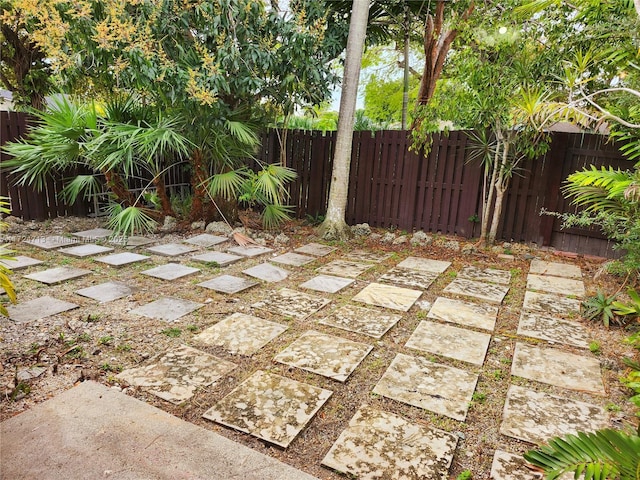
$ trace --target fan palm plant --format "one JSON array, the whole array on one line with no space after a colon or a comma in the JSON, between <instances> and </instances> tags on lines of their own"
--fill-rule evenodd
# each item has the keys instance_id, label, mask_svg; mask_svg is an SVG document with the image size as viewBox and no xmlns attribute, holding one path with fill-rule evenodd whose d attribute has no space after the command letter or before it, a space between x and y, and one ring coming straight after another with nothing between
<instances>
[{"instance_id":1,"label":"fan palm plant","mask_svg":"<svg viewBox=\"0 0 640 480\"><path fill-rule=\"evenodd\" d=\"M3 264L0 263L0 288L4 289L11 303L15 303L16 299L16 294L14 286L9 275L13 272ZM7 248L7 244L0 245L0 260L7 260L12 258L11 255L13 252ZM5 197L0 197L0 214L10 214L9 204ZM2 304L0 304L0 314L7 316L8 314L6 307ZM6 222L0 222L0 231L6 227Z\"/></svg>"}]
</instances>

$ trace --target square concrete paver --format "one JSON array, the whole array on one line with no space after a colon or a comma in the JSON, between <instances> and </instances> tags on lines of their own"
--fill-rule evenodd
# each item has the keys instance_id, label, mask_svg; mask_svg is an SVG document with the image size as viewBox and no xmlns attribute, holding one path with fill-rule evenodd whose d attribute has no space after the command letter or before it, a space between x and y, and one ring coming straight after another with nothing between
<instances>
[{"instance_id":1,"label":"square concrete paver","mask_svg":"<svg viewBox=\"0 0 640 480\"><path fill-rule=\"evenodd\" d=\"M438 297L435 301L428 313L427 317L452 323L493 331L497 317L498 311L498 307L493 305L473 303L444 297Z\"/></svg>"},{"instance_id":2,"label":"square concrete paver","mask_svg":"<svg viewBox=\"0 0 640 480\"><path fill-rule=\"evenodd\" d=\"M191 260L205 263L216 264L221 267L229 265L243 259L244 257L227 253L214 251L192 256Z\"/></svg>"},{"instance_id":3,"label":"square concrete paver","mask_svg":"<svg viewBox=\"0 0 640 480\"><path fill-rule=\"evenodd\" d=\"M120 253L112 254L96 258L95 261L103 263L115 267L120 267L130 265L138 262L150 260L149 256L128 252Z\"/></svg>"},{"instance_id":4,"label":"square concrete paver","mask_svg":"<svg viewBox=\"0 0 640 480\"><path fill-rule=\"evenodd\" d=\"M165 400L175 404L179 404L191 398L198 387L210 386L220 378L234 369L237 365L196 349L184 345L161 354L152 360L149 365L125 370L116 376L134 386L148 388L151 393Z\"/></svg>"},{"instance_id":5,"label":"square concrete paver","mask_svg":"<svg viewBox=\"0 0 640 480\"><path fill-rule=\"evenodd\" d=\"M273 249L267 247L256 245L248 245L246 246L240 246L234 247L227 249L227 251L244 257L249 257L249 258L258 256L273 252Z\"/></svg>"},{"instance_id":6,"label":"square concrete paver","mask_svg":"<svg viewBox=\"0 0 640 480\"><path fill-rule=\"evenodd\" d=\"M529 273L540 275L546 275L578 279L582 278L582 274L580 268L576 265L553 262L549 262L537 259L533 259L530 266Z\"/></svg>"},{"instance_id":7,"label":"square concrete paver","mask_svg":"<svg viewBox=\"0 0 640 480\"><path fill-rule=\"evenodd\" d=\"M408 257L398 264L397 267L439 274L444 272L451 264L451 262L418 257Z\"/></svg>"},{"instance_id":8,"label":"square concrete paver","mask_svg":"<svg viewBox=\"0 0 640 480\"><path fill-rule=\"evenodd\" d=\"M237 293L257 285L260 284L254 280L228 275L222 275L196 285L223 293L230 294Z\"/></svg>"},{"instance_id":9,"label":"square concrete paver","mask_svg":"<svg viewBox=\"0 0 640 480\"><path fill-rule=\"evenodd\" d=\"M564 344L588 349L590 336L589 331L581 324L575 321L566 320L559 318L555 318L547 314L536 313L532 312L522 312L516 334L544 340L550 342Z\"/></svg>"},{"instance_id":10,"label":"square concrete paver","mask_svg":"<svg viewBox=\"0 0 640 480\"><path fill-rule=\"evenodd\" d=\"M140 236L131 236L127 237L119 236L111 239L109 243L120 246L131 248L139 247L151 244L160 240L152 238Z\"/></svg>"},{"instance_id":11,"label":"square concrete paver","mask_svg":"<svg viewBox=\"0 0 640 480\"><path fill-rule=\"evenodd\" d=\"M258 370L219 402L205 413L202 417L247 433L271 443L286 448L314 416L331 395L331 391L293 380L277 375Z\"/></svg>"},{"instance_id":12,"label":"square concrete paver","mask_svg":"<svg viewBox=\"0 0 640 480\"><path fill-rule=\"evenodd\" d=\"M264 299L256 303L252 304L252 308L259 309L284 316L301 320L313 314L331 302L331 300L318 296L300 292L286 288L280 290L272 293Z\"/></svg>"},{"instance_id":13,"label":"square concrete paver","mask_svg":"<svg viewBox=\"0 0 640 480\"><path fill-rule=\"evenodd\" d=\"M535 290L567 296L573 296L581 298L585 295L585 291L584 282L580 280L558 277L529 274L527 277L527 284L526 288L529 290Z\"/></svg>"},{"instance_id":14,"label":"square concrete paver","mask_svg":"<svg viewBox=\"0 0 640 480\"><path fill-rule=\"evenodd\" d=\"M300 285L300 287L312 290L329 293L336 293L341 290L352 284L356 280L328 275L319 275L312 278L306 282Z\"/></svg>"},{"instance_id":15,"label":"square concrete paver","mask_svg":"<svg viewBox=\"0 0 640 480\"><path fill-rule=\"evenodd\" d=\"M498 304L500 304L510 289L508 285L493 284L461 278L457 278L444 288L443 292L476 298Z\"/></svg>"},{"instance_id":16,"label":"square concrete paver","mask_svg":"<svg viewBox=\"0 0 640 480\"><path fill-rule=\"evenodd\" d=\"M458 273L458 277L472 280L509 285L511 278L511 272L504 270L489 268L480 268L472 266L467 266Z\"/></svg>"},{"instance_id":17,"label":"square concrete paver","mask_svg":"<svg viewBox=\"0 0 640 480\"><path fill-rule=\"evenodd\" d=\"M306 332L284 350L274 357L275 361L300 368L344 383L349 376L368 354L373 347L369 345L310 330Z\"/></svg>"},{"instance_id":18,"label":"square concrete paver","mask_svg":"<svg viewBox=\"0 0 640 480\"><path fill-rule=\"evenodd\" d=\"M423 352L432 353L446 357L464 361L477 365L482 365L491 339L491 335L429 321L421 321L407 342L406 346Z\"/></svg>"},{"instance_id":19,"label":"square concrete paver","mask_svg":"<svg viewBox=\"0 0 640 480\"><path fill-rule=\"evenodd\" d=\"M57 267L47 270L41 271L26 275L23 277L33 280L50 285L52 285L91 274L91 270L82 269L70 267Z\"/></svg>"},{"instance_id":20,"label":"square concrete paver","mask_svg":"<svg viewBox=\"0 0 640 480\"><path fill-rule=\"evenodd\" d=\"M204 330L193 339L197 342L206 345L220 346L231 353L236 354L251 356L269 342L287 330L286 326L257 317L241 313L234 313L212 326Z\"/></svg>"},{"instance_id":21,"label":"square concrete paver","mask_svg":"<svg viewBox=\"0 0 640 480\"><path fill-rule=\"evenodd\" d=\"M59 249L58 251L63 254L79 258L102 254L114 251L114 248L93 244L82 244L76 246Z\"/></svg>"},{"instance_id":22,"label":"square concrete paver","mask_svg":"<svg viewBox=\"0 0 640 480\"><path fill-rule=\"evenodd\" d=\"M446 480L448 471L451 465L458 439L455 435L424 424L410 423L401 416L365 406L359 409L324 458L321 464L359 479L401 479Z\"/></svg>"},{"instance_id":23,"label":"square concrete paver","mask_svg":"<svg viewBox=\"0 0 640 480\"><path fill-rule=\"evenodd\" d=\"M18 323L23 323L37 320L68 311L79 307L78 305L48 296L43 296L28 301L22 302L16 305L8 305L7 310L10 319Z\"/></svg>"},{"instance_id":24,"label":"square concrete paver","mask_svg":"<svg viewBox=\"0 0 640 480\"><path fill-rule=\"evenodd\" d=\"M356 295L352 300L368 304L407 312L422 294L421 291L376 283L371 283Z\"/></svg>"},{"instance_id":25,"label":"square concrete paver","mask_svg":"<svg viewBox=\"0 0 640 480\"><path fill-rule=\"evenodd\" d=\"M335 311L330 315L320 320L319 323L362 334L379 339L402 318L401 315L383 312L376 310L348 304Z\"/></svg>"},{"instance_id":26,"label":"square concrete paver","mask_svg":"<svg viewBox=\"0 0 640 480\"><path fill-rule=\"evenodd\" d=\"M527 291L525 293L523 307L524 310L539 312L560 317L576 316L580 313L581 303L578 299L572 299L558 295L533 292Z\"/></svg>"},{"instance_id":27,"label":"square concrete paver","mask_svg":"<svg viewBox=\"0 0 640 480\"><path fill-rule=\"evenodd\" d=\"M395 268L388 271L387 273L380 277L380 281L404 287L424 290L428 289L437 278L439 274L431 272L425 272L403 268Z\"/></svg>"},{"instance_id":28,"label":"square concrete paver","mask_svg":"<svg viewBox=\"0 0 640 480\"><path fill-rule=\"evenodd\" d=\"M194 302L178 298L168 297L164 297L130 311L131 314L144 316L150 318L159 319L167 321L176 321L181 317L190 313L204 306L204 304Z\"/></svg>"},{"instance_id":29,"label":"square concrete paver","mask_svg":"<svg viewBox=\"0 0 640 480\"><path fill-rule=\"evenodd\" d=\"M86 240L96 240L103 239L109 237L114 233L113 230L102 228L93 228L95 229L86 230L73 233L72 235L78 237L82 238Z\"/></svg>"},{"instance_id":30,"label":"square concrete paver","mask_svg":"<svg viewBox=\"0 0 640 480\"><path fill-rule=\"evenodd\" d=\"M465 420L471 399L479 376L463 370L432 362L422 357L414 357L398 353L389 367L373 390L377 394L462 421Z\"/></svg>"},{"instance_id":31,"label":"square concrete paver","mask_svg":"<svg viewBox=\"0 0 640 480\"><path fill-rule=\"evenodd\" d=\"M25 241L24 243L31 245L44 250L51 250L75 244L79 243L81 241L77 238L70 238L58 235L53 236L41 237L33 238L35 239Z\"/></svg>"},{"instance_id":32,"label":"square concrete paver","mask_svg":"<svg viewBox=\"0 0 640 480\"><path fill-rule=\"evenodd\" d=\"M206 248L220 244L226 242L230 238L209 234L204 233L184 240L186 243L197 246L201 247Z\"/></svg>"},{"instance_id":33,"label":"square concrete paver","mask_svg":"<svg viewBox=\"0 0 640 480\"><path fill-rule=\"evenodd\" d=\"M374 266L369 263L365 263L342 260L334 260L315 270L319 273L343 277L355 278L362 274Z\"/></svg>"},{"instance_id":34,"label":"square concrete paver","mask_svg":"<svg viewBox=\"0 0 640 480\"><path fill-rule=\"evenodd\" d=\"M297 267L302 266L315 261L317 258L300 254L299 253L287 252L287 253L274 257L270 261L281 264L286 265Z\"/></svg>"},{"instance_id":35,"label":"square concrete paver","mask_svg":"<svg viewBox=\"0 0 640 480\"><path fill-rule=\"evenodd\" d=\"M338 249L331 246L315 243L310 243L293 250L296 252L304 254L312 255L316 257L322 257L328 255Z\"/></svg>"},{"instance_id":36,"label":"square concrete paver","mask_svg":"<svg viewBox=\"0 0 640 480\"><path fill-rule=\"evenodd\" d=\"M379 253L362 250L354 250L347 253L348 259L356 261L361 261L375 263L380 263L389 258L392 257L393 253L386 252L384 253Z\"/></svg>"},{"instance_id":37,"label":"square concrete paver","mask_svg":"<svg viewBox=\"0 0 640 480\"><path fill-rule=\"evenodd\" d=\"M606 411L598 406L566 398L535 391L515 385L510 385L503 413L503 419L500 429L500 433L518 439L536 444L545 442L550 438L580 431L594 431L609 426L608 417Z\"/></svg>"},{"instance_id":38,"label":"square concrete paver","mask_svg":"<svg viewBox=\"0 0 640 480\"><path fill-rule=\"evenodd\" d=\"M43 261L33 258L26 256L20 255L16 255L9 259L4 259L0 260L0 264L13 271L16 271L44 263Z\"/></svg>"},{"instance_id":39,"label":"square concrete paver","mask_svg":"<svg viewBox=\"0 0 640 480\"><path fill-rule=\"evenodd\" d=\"M244 274L257 278L266 282L278 282L284 280L288 277L290 272L284 269L266 262L265 263L259 264L243 271Z\"/></svg>"},{"instance_id":40,"label":"square concrete paver","mask_svg":"<svg viewBox=\"0 0 640 480\"><path fill-rule=\"evenodd\" d=\"M524 457L499 450L496 450L493 459L490 475L490 480L543 480L543 475L531 469ZM558 477L559 480L573 480L575 476L569 472Z\"/></svg>"},{"instance_id":41,"label":"square concrete paver","mask_svg":"<svg viewBox=\"0 0 640 480\"><path fill-rule=\"evenodd\" d=\"M594 358L562 351L554 348L544 348L516 342L511 372L512 375L564 388L595 393L604 394L604 388L599 361Z\"/></svg>"},{"instance_id":42,"label":"square concrete paver","mask_svg":"<svg viewBox=\"0 0 640 480\"><path fill-rule=\"evenodd\" d=\"M148 270L142 271L142 274L163 280L174 280L195 274L201 271L200 269L173 263L168 263Z\"/></svg>"},{"instance_id":43,"label":"square concrete paver","mask_svg":"<svg viewBox=\"0 0 640 480\"><path fill-rule=\"evenodd\" d=\"M147 251L158 255L171 257L178 256L193 252L197 250L195 247L182 244L174 243L169 243L147 248Z\"/></svg>"},{"instance_id":44,"label":"square concrete paver","mask_svg":"<svg viewBox=\"0 0 640 480\"><path fill-rule=\"evenodd\" d=\"M135 292L136 289L122 282L108 282L78 290L74 293L104 303L128 296Z\"/></svg>"}]
</instances>

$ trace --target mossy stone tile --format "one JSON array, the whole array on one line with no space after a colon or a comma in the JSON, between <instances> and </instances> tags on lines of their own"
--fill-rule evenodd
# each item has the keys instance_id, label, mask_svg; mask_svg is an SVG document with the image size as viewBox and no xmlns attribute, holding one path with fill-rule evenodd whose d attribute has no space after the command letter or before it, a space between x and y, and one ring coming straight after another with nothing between
<instances>
[{"instance_id":1,"label":"mossy stone tile","mask_svg":"<svg viewBox=\"0 0 640 480\"><path fill-rule=\"evenodd\" d=\"M269 342L287 330L287 326L242 313L235 313L203 331L193 339L200 344L220 346L232 354L251 356Z\"/></svg>"},{"instance_id":2,"label":"mossy stone tile","mask_svg":"<svg viewBox=\"0 0 640 480\"><path fill-rule=\"evenodd\" d=\"M364 273L369 269L373 268L373 264L344 260L334 260L315 270L319 273L341 277L355 278Z\"/></svg>"},{"instance_id":3,"label":"mossy stone tile","mask_svg":"<svg viewBox=\"0 0 640 480\"><path fill-rule=\"evenodd\" d=\"M563 388L600 394L605 394L599 360L595 358L571 353L554 348L546 348L530 345L520 342L516 342L511 372L512 375L552 385Z\"/></svg>"},{"instance_id":4,"label":"mossy stone tile","mask_svg":"<svg viewBox=\"0 0 640 480\"><path fill-rule=\"evenodd\" d=\"M458 440L455 435L424 424L411 423L398 415L363 405L356 413L322 461L323 465L359 479L399 479L446 480L453 458Z\"/></svg>"},{"instance_id":5,"label":"mossy stone tile","mask_svg":"<svg viewBox=\"0 0 640 480\"><path fill-rule=\"evenodd\" d=\"M278 291L270 295L262 300L252 304L252 308L258 309L288 317L300 320L304 319L316 312L331 302L331 300L318 296L300 292L286 288L283 288Z\"/></svg>"},{"instance_id":6,"label":"mossy stone tile","mask_svg":"<svg viewBox=\"0 0 640 480\"><path fill-rule=\"evenodd\" d=\"M119 253L107 255L100 257L95 258L95 261L102 263L115 267L121 267L144 261L150 260L149 256L128 252L122 252L124 253Z\"/></svg>"},{"instance_id":7,"label":"mossy stone tile","mask_svg":"<svg viewBox=\"0 0 640 480\"><path fill-rule=\"evenodd\" d=\"M310 330L306 332L285 349L274 357L275 361L303 369L344 383L349 376L368 354L373 347L369 345Z\"/></svg>"},{"instance_id":8,"label":"mossy stone tile","mask_svg":"<svg viewBox=\"0 0 640 480\"><path fill-rule=\"evenodd\" d=\"M150 318L159 319L167 321L176 321L181 317L190 313L204 306L204 304L194 302L178 298L170 297L164 297L130 311L131 314L144 316Z\"/></svg>"},{"instance_id":9,"label":"mossy stone tile","mask_svg":"<svg viewBox=\"0 0 640 480\"><path fill-rule=\"evenodd\" d=\"M556 343L569 345L581 348L589 348L590 332L581 324L577 322L554 317L547 314L528 312L521 312L520 320L518 325L517 334Z\"/></svg>"},{"instance_id":10,"label":"mossy stone tile","mask_svg":"<svg viewBox=\"0 0 640 480\"><path fill-rule=\"evenodd\" d=\"M446 357L471 363L475 365L482 365L491 339L491 335L429 321L421 321L407 342L406 347L429 353L432 353Z\"/></svg>"},{"instance_id":11,"label":"mossy stone tile","mask_svg":"<svg viewBox=\"0 0 640 480\"><path fill-rule=\"evenodd\" d=\"M373 390L377 394L461 421L465 420L471 399L478 379L478 375L456 368L432 362L424 358L405 355L398 353Z\"/></svg>"},{"instance_id":12,"label":"mossy stone tile","mask_svg":"<svg viewBox=\"0 0 640 480\"><path fill-rule=\"evenodd\" d=\"M436 260L420 257L408 257L398 264L397 267L439 274L444 272L451 264L452 262Z\"/></svg>"},{"instance_id":13,"label":"mossy stone tile","mask_svg":"<svg viewBox=\"0 0 640 480\"><path fill-rule=\"evenodd\" d=\"M497 317L498 311L498 307L494 305L474 303L455 299L451 299L444 297L437 297L426 317L453 323L493 331Z\"/></svg>"},{"instance_id":14,"label":"mossy stone tile","mask_svg":"<svg viewBox=\"0 0 640 480\"><path fill-rule=\"evenodd\" d=\"M287 270L271 264L265 261L264 263L256 265L250 268L243 270L243 273L247 275L270 283L277 282L284 280L288 277L290 272Z\"/></svg>"},{"instance_id":15,"label":"mossy stone tile","mask_svg":"<svg viewBox=\"0 0 640 480\"><path fill-rule=\"evenodd\" d=\"M134 386L146 388L153 394L174 404L179 404L189 399L194 395L197 388L209 386L234 369L237 365L196 349L185 345L161 354L154 358L149 365L125 370L116 376Z\"/></svg>"},{"instance_id":16,"label":"mossy stone tile","mask_svg":"<svg viewBox=\"0 0 640 480\"><path fill-rule=\"evenodd\" d=\"M178 256L193 252L197 250L195 247L182 244L174 243L169 243L147 248L147 251L151 252L158 255L171 257Z\"/></svg>"},{"instance_id":17,"label":"mossy stone tile","mask_svg":"<svg viewBox=\"0 0 640 480\"><path fill-rule=\"evenodd\" d=\"M109 243L120 246L131 248L139 247L155 243L160 240L147 237L134 235L128 237L118 236L111 239Z\"/></svg>"},{"instance_id":18,"label":"mossy stone tile","mask_svg":"<svg viewBox=\"0 0 640 480\"><path fill-rule=\"evenodd\" d=\"M402 311L408 311L411 307L418 299L422 295L421 291L376 283L371 283L357 294L353 299L353 301L361 302L367 304Z\"/></svg>"},{"instance_id":19,"label":"mossy stone tile","mask_svg":"<svg viewBox=\"0 0 640 480\"><path fill-rule=\"evenodd\" d=\"M380 277L379 281L403 287L416 289L427 290L437 278L439 274L431 272L425 272L403 268L393 268Z\"/></svg>"},{"instance_id":20,"label":"mossy stone tile","mask_svg":"<svg viewBox=\"0 0 640 480\"><path fill-rule=\"evenodd\" d=\"M360 261L374 263L380 263L392 257L393 253L387 252L383 253L379 253L362 250L353 250L347 253L350 260L356 261Z\"/></svg>"},{"instance_id":21,"label":"mossy stone tile","mask_svg":"<svg viewBox=\"0 0 640 480\"><path fill-rule=\"evenodd\" d=\"M53 236L39 237L24 241L24 243L31 245L44 250L52 250L71 245L77 244L81 241L77 238L70 238L58 235Z\"/></svg>"},{"instance_id":22,"label":"mossy stone tile","mask_svg":"<svg viewBox=\"0 0 640 480\"><path fill-rule=\"evenodd\" d=\"M341 290L352 284L356 280L328 275L318 275L300 285L300 287L312 290L329 293L336 293Z\"/></svg>"},{"instance_id":23,"label":"mossy stone tile","mask_svg":"<svg viewBox=\"0 0 640 480\"><path fill-rule=\"evenodd\" d=\"M91 274L91 270L69 267L58 267L29 274L23 277L26 278L50 285L61 283L65 281L74 279Z\"/></svg>"},{"instance_id":24,"label":"mossy stone tile","mask_svg":"<svg viewBox=\"0 0 640 480\"><path fill-rule=\"evenodd\" d=\"M78 305L48 296L43 296L31 300L19 303L16 305L8 305L7 308L9 318L16 323L24 323L44 318L71 310L79 307Z\"/></svg>"},{"instance_id":25,"label":"mossy stone tile","mask_svg":"<svg viewBox=\"0 0 640 480\"><path fill-rule=\"evenodd\" d=\"M503 413L503 420L499 430L501 434L535 444L540 444L555 436L562 436L570 433L574 434L580 431L593 431L608 427L608 418L605 410L598 406L566 398L535 391L515 385L511 385L508 391Z\"/></svg>"},{"instance_id":26,"label":"mossy stone tile","mask_svg":"<svg viewBox=\"0 0 640 480\"><path fill-rule=\"evenodd\" d=\"M491 268L480 268L472 266L466 266L458 273L458 277L477 281L502 284L505 285L509 285L511 278L511 272L509 271Z\"/></svg>"},{"instance_id":27,"label":"mossy stone tile","mask_svg":"<svg viewBox=\"0 0 640 480\"><path fill-rule=\"evenodd\" d=\"M96 240L103 239L109 237L114 234L113 230L102 228L93 228L95 229L86 230L73 233L72 235L78 237L82 238L86 240Z\"/></svg>"},{"instance_id":28,"label":"mossy stone tile","mask_svg":"<svg viewBox=\"0 0 640 480\"><path fill-rule=\"evenodd\" d=\"M498 304L502 303L503 300L509 290L509 286L497 284L493 284L461 278L456 278L446 287L445 287L443 291L450 294L454 294L471 297Z\"/></svg>"},{"instance_id":29,"label":"mossy stone tile","mask_svg":"<svg viewBox=\"0 0 640 480\"><path fill-rule=\"evenodd\" d=\"M108 302L131 295L136 289L122 282L108 282L78 290L74 293L104 303Z\"/></svg>"},{"instance_id":30,"label":"mossy stone tile","mask_svg":"<svg viewBox=\"0 0 640 480\"><path fill-rule=\"evenodd\" d=\"M0 264L13 271L16 271L44 263L42 260L37 259L22 255L17 255L10 259L4 259L0 260Z\"/></svg>"},{"instance_id":31,"label":"mossy stone tile","mask_svg":"<svg viewBox=\"0 0 640 480\"><path fill-rule=\"evenodd\" d=\"M223 293L230 294L237 293L257 285L260 284L254 280L228 275L222 275L196 285Z\"/></svg>"},{"instance_id":32,"label":"mossy stone tile","mask_svg":"<svg viewBox=\"0 0 640 480\"><path fill-rule=\"evenodd\" d=\"M250 258L262 255L273 252L273 249L267 247L256 245L248 245L246 246L240 246L229 248L226 250L231 253Z\"/></svg>"},{"instance_id":33,"label":"mossy stone tile","mask_svg":"<svg viewBox=\"0 0 640 480\"><path fill-rule=\"evenodd\" d=\"M201 271L200 269L174 263L168 263L148 270L142 271L141 274L168 281L172 281L191 275L195 274Z\"/></svg>"},{"instance_id":34,"label":"mossy stone tile","mask_svg":"<svg viewBox=\"0 0 640 480\"><path fill-rule=\"evenodd\" d=\"M327 325L379 339L402 318L401 315L383 312L377 310L349 304L348 304L335 311L330 315L320 320L320 324Z\"/></svg>"},{"instance_id":35,"label":"mossy stone tile","mask_svg":"<svg viewBox=\"0 0 640 480\"><path fill-rule=\"evenodd\" d=\"M59 249L58 252L67 255L79 258L102 254L115 251L113 248L94 244L82 244L76 246Z\"/></svg>"},{"instance_id":36,"label":"mossy stone tile","mask_svg":"<svg viewBox=\"0 0 640 480\"><path fill-rule=\"evenodd\" d=\"M202 254L195 255L191 257L191 260L199 262L208 263L214 263L221 267L229 265L246 258L241 256L237 255L230 254L222 252L213 251Z\"/></svg>"},{"instance_id":37,"label":"mossy stone tile","mask_svg":"<svg viewBox=\"0 0 640 480\"><path fill-rule=\"evenodd\" d=\"M556 262L550 262L537 259L533 259L530 266L529 273L540 275L546 275L578 279L582 278L581 269L575 265Z\"/></svg>"},{"instance_id":38,"label":"mossy stone tile","mask_svg":"<svg viewBox=\"0 0 640 480\"><path fill-rule=\"evenodd\" d=\"M537 290L550 293L568 296L573 296L581 298L585 295L584 281L567 278L537 275L533 274L529 274L527 277L527 290Z\"/></svg>"},{"instance_id":39,"label":"mossy stone tile","mask_svg":"<svg viewBox=\"0 0 640 480\"><path fill-rule=\"evenodd\" d=\"M538 312L560 317L576 316L580 313L581 303L579 299L573 299L557 295L526 291L523 306L523 310Z\"/></svg>"},{"instance_id":40,"label":"mossy stone tile","mask_svg":"<svg viewBox=\"0 0 640 480\"><path fill-rule=\"evenodd\" d=\"M205 233L203 234L197 235L184 240L184 242L193 245L200 247L206 248L221 244L222 243L227 242L230 238L209 234Z\"/></svg>"},{"instance_id":41,"label":"mossy stone tile","mask_svg":"<svg viewBox=\"0 0 640 480\"><path fill-rule=\"evenodd\" d=\"M270 261L281 264L291 266L298 267L314 262L317 258L304 255L298 253L288 252L287 253L271 258Z\"/></svg>"},{"instance_id":42,"label":"mossy stone tile","mask_svg":"<svg viewBox=\"0 0 640 480\"><path fill-rule=\"evenodd\" d=\"M331 391L293 380L277 375L258 370L202 416L207 419L249 434L284 448L288 447L295 438L323 405L331 397Z\"/></svg>"},{"instance_id":43,"label":"mossy stone tile","mask_svg":"<svg viewBox=\"0 0 640 480\"><path fill-rule=\"evenodd\" d=\"M311 255L317 257L323 257L337 250L338 248L322 244L314 243L310 243L295 249L294 251L299 253Z\"/></svg>"},{"instance_id":44,"label":"mossy stone tile","mask_svg":"<svg viewBox=\"0 0 640 480\"><path fill-rule=\"evenodd\" d=\"M531 469L524 457L496 449L493 459L490 475L490 480L542 480L542 474ZM573 480L574 476L570 473L566 473L557 478L560 480Z\"/></svg>"}]
</instances>

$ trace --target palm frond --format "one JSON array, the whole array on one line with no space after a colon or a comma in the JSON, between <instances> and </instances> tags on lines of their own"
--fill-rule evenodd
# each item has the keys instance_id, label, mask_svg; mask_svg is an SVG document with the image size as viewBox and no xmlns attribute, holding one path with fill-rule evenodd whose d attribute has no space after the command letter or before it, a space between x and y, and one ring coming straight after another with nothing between
<instances>
[{"instance_id":1,"label":"palm frond","mask_svg":"<svg viewBox=\"0 0 640 480\"><path fill-rule=\"evenodd\" d=\"M208 179L207 190L212 197L221 196L227 200L232 200L237 198L241 193L243 189L243 185L247 178L248 170L243 167L238 169L232 170L222 173L215 174Z\"/></svg>"},{"instance_id":2,"label":"palm frond","mask_svg":"<svg viewBox=\"0 0 640 480\"><path fill-rule=\"evenodd\" d=\"M88 198L99 193L102 189L102 185L94 175L79 175L66 185L60 193L61 197L69 204L73 204L80 195L83 194L84 198Z\"/></svg>"},{"instance_id":3,"label":"palm frond","mask_svg":"<svg viewBox=\"0 0 640 480\"><path fill-rule=\"evenodd\" d=\"M291 219L294 211L292 207L283 205L270 204L265 206L261 215L264 227L268 229L272 229L278 226L283 222Z\"/></svg>"},{"instance_id":4,"label":"palm frond","mask_svg":"<svg viewBox=\"0 0 640 480\"><path fill-rule=\"evenodd\" d=\"M563 188L563 192L568 196L573 197L572 204L586 207L586 211L599 211L606 209L620 210L624 208L622 204L625 200L625 193L634 181L631 173L610 167L603 167L599 169L592 165L590 169L586 169L572 174L567 178L567 182Z\"/></svg>"},{"instance_id":5,"label":"palm frond","mask_svg":"<svg viewBox=\"0 0 640 480\"><path fill-rule=\"evenodd\" d=\"M249 147L254 147L259 143L259 139L254 130L247 123L239 121L232 120L228 120L225 122L225 126L228 131L235 139Z\"/></svg>"},{"instance_id":6,"label":"palm frond","mask_svg":"<svg viewBox=\"0 0 640 480\"><path fill-rule=\"evenodd\" d=\"M156 221L149 215L146 212L144 208L134 206L130 206L123 209L121 205L115 203L110 205L108 210L109 214L108 226L113 230L115 236L120 236L127 237L137 233L146 233L153 232L157 225Z\"/></svg>"},{"instance_id":7,"label":"palm frond","mask_svg":"<svg viewBox=\"0 0 640 480\"><path fill-rule=\"evenodd\" d=\"M286 184L296 178L296 172L289 168L274 164L270 164L260 171L258 173L256 181L256 191L269 203L280 205L283 203L283 199L289 195L286 189Z\"/></svg>"}]
</instances>

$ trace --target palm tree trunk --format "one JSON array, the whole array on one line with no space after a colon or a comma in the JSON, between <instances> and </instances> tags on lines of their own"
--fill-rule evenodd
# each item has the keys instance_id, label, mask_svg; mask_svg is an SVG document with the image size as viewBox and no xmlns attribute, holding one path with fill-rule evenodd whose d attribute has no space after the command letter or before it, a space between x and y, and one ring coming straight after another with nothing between
<instances>
[{"instance_id":1,"label":"palm tree trunk","mask_svg":"<svg viewBox=\"0 0 640 480\"><path fill-rule=\"evenodd\" d=\"M190 162L192 166L192 176L191 181L193 194L190 212L189 215L189 220L193 222L204 218L205 216L204 207L207 196L207 192L204 183L207 177L207 172L204 163L201 149L195 149L191 155Z\"/></svg>"}]
</instances>

